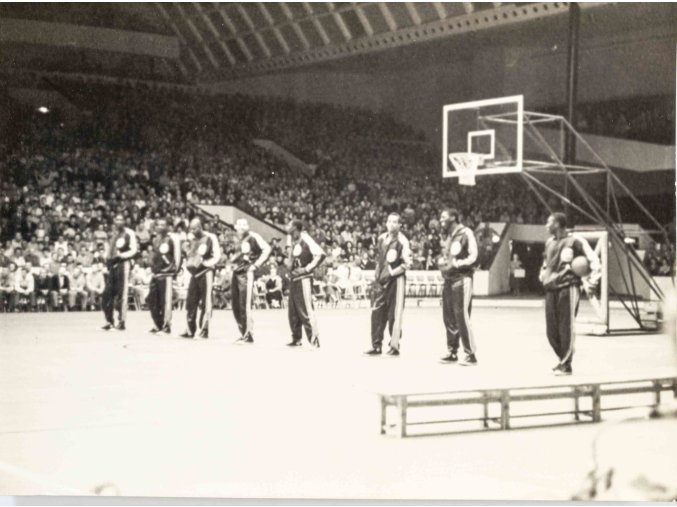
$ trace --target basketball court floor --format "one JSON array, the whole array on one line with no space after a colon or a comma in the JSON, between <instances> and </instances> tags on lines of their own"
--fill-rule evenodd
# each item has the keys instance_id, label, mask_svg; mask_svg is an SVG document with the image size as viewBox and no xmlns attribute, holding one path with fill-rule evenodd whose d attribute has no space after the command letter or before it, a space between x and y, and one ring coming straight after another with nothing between
<instances>
[{"instance_id":1,"label":"basketball court floor","mask_svg":"<svg viewBox=\"0 0 677 507\"><path fill-rule=\"evenodd\" d=\"M578 490L591 464L591 445L596 434L610 423L566 425L487 432L478 424L468 432L402 439L379 433L379 406L376 393L396 386L416 390L448 387L477 380L551 382L550 369L555 361L544 334L544 315L539 303L514 307L486 301L472 309L480 364L472 369L437 362L446 353L440 307L406 308L401 357L363 357L369 346L369 309L319 309L322 349L287 348L288 332L285 310L255 311L255 345L235 345L236 327L229 311L215 311L211 338L190 340L148 334L151 323L148 312L130 312L126 332L97 330L103 321L99 313L1 314L0 322L0 495L70 495L102 493L128 496L262 498L567 500ZM668 335L580 336L576 344L575 375L596 377L674 372L675 351ZM184 314L174 315L175 334L183 331Z\"/></svg>"}]
</instances>

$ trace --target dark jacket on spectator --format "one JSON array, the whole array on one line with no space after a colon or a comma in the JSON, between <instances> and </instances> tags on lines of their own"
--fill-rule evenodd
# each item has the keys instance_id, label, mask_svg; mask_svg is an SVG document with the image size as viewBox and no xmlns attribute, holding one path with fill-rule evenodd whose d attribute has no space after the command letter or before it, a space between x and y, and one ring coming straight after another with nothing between
<instances>
[{"instance_id":1,"label":"dark jacket on spectator","mask_svg":"<svg viewBox=\"0 0 677 507\"><path fill-rule=\"evenodd\" d=\"M69 279L67 275L62 275L58 274L51 277L51 282L50 289L54 291L58 291L62 289L69 289L70 287Z\"/></svg>"}]
</instances>

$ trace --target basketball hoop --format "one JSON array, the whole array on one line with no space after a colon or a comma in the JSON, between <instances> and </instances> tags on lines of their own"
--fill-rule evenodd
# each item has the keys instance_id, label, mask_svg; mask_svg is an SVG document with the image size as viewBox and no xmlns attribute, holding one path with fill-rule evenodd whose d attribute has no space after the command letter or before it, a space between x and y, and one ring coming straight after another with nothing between
<instances>
[{"instance_id":1,"label":"basketball hoop","mask_svg":"<svg viewBox=\"0 0 677 507\"><path fill-rule=\"evenodd\" d=\"M448 157L455 170L458 172L458 180L461 185L473 186L476 184L475 179L477 168L483 157L477 153L461 152L456 153L449 153Z\"/></svg>"}]
</instances>

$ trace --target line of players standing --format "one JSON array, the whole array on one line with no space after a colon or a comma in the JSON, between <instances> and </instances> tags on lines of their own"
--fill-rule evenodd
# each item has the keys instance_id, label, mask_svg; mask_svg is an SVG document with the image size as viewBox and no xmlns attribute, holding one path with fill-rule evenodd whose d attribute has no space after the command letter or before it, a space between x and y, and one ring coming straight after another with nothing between
<instances>
[{"instance_id":1,"label":"line of players standing","mask_svg":"<svg viewBox=\"0 0 677 507\"><path fill-rule=\"evenodd\" d=\"M200 218L195 218L190 223L188 252L182 260L180 240L169 232L166 220L158 220L156 226L158 235L153 244L152 275L147 302L154 325L152 332L171 334L172 282L183 262L191 275L186 299L187 327L181 338L209 337L209 326L212 314L212 293L215 267L222 255L218 239L213 233L204 230ZM572 272L571 263L576 256L585 256L591 264L593 283L600 279L600 261L585 240L567 233L565 216L554 212L545 224L549 234L541 276L546 292L546 325L548 339L559 360L553 371L559 375L571 375L574 344L573 320L577 312L581 277ZM438 265L444 278L442 302L448 354L440 360L444 363L459 363L458 351L461 346L465 355L460 364L471 367L477 364L475 337L470 319L473 293L473 276L478 260L478 249L474 232L460 223L458 210L448 209L441 212L440 222L445 239ZM408 239L400 232L401 216L392 212L387 219L386 232L379 236L376 247L375 281L372 288L371 327L371 349L364 353L369 356L381 356L385 330L388 326L390 339L387 356L399 356L405 295L405 276L411 264L411 252ZM320 348L319 333L312 298L312 274L326 256L323 250L307 232L302 221L294 219L288 226L291 253L288 262L290 273L288 313L292 339L288 346L301 346L304 329L310 345ZM233 312L240 334L237 343L254 343L252 304L255 273L269 258L272 248L260 235L250 230L246 219L237 219L235 227L239 240L239 250L230 258L234 266L231 290ZM106 322L103 329L125 329L128 283L131 260L139 250L134 231L125 227L122 215L115 216L115 231L108 246L109 277L101 300ZM114 324L115 309L119 315L118 324Z\"/></svg>"},{"instance_id":2,"label":"line of players standing","mask_svg":"<svg viewBox=\"0 0 677 507\"><path fill-rule=\"evenodd\" d=\"M216 235L203 229L201 218L194 218L189 225L189 244L186 254L182 257L179 237L169 232L167 221L159 218L156 223L157 236L154 241L151 265L152 275L147 302L154 325L152 333L171 334L172 310L172 282L183 263L191 276L186 297L187 329L179 336L189 339L196 337L208 338L213 306L212 295L215 267L223 255ZM288 229L292 246L289 263L291 279L288 308L292 340L288 345L301 346L303 329L311 345L320 348L319 335L312 300L312 274L326 254L305 230L303 222L294 219ZM255 272L269 259L272 248L258 233L249 230L247 219L237 219L235 226L239 239L239 250L230 259L234 266L231 290L233 312L240 334L237 342L254 343L252 306ZM123 217L119 215L114 220L115 229L107 248L107 262L109 273L102 299L102 307L106 322L102 329L125 330L129 274L132 260L138 252L138 244L134 231L125 227ZM115 324L115 311L119 316Z\"/></svg>"}]
</instances>

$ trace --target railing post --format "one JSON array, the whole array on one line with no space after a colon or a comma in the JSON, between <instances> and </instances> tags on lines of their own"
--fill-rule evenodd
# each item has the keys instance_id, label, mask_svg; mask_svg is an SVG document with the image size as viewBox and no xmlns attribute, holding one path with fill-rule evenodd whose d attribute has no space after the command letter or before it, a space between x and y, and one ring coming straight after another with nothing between
<instances>
[{"instance_id":1,"label":"railing post","mask_svg":"<svg viewBox=\"0 0 677 507\"><path fill-rule=\"evenodd\" d=\"M510 429L510 420L509 391L505 390L501 390L501 429L505 430Z\"/></svg>"},{"instance_id":2,"label":"railing post","mask_svg":"<svg viewBox=\"0 0 677 507\"><path fill-rule=\"evenodd\" d=\"M398 396L399 421L399 434L400 438L406 437L407 412L407 400L406 396Z\"/></svg>"},{"instance_id":3,"label":"railing post","mask_svg":"<svg viewBox=\"0 0 677 507\"><path fill-rule=\"evenodd\" d=\"M592 385L592 410L593 422L601 422L601 390L599 385Z\"/></svg>"},{"instance_id":4,"label":"railing post","mask_svg":"<svg viewBox=\"0 0 677 507\"><path fill-rule=\"evenodd\" d=\"M381 417L380 434L383 434L382 435L386 433L386 422L387 405L386 396L384 395L380 395Z\"/></svg>"}]
</instances>

